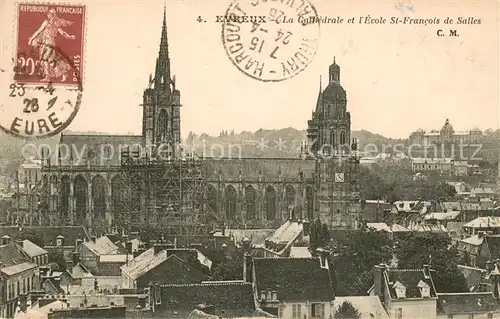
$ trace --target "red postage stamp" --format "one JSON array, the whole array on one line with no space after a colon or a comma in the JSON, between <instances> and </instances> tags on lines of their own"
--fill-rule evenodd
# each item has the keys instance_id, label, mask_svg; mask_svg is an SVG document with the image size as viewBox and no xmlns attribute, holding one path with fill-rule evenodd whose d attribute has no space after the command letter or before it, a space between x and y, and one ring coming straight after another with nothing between
<instances>
[{"instance_id":1,"label":"red postage stamp","mask_svg":"<svg viewBox=\"0 0 500 319\"><path fill-rule=\"evenodd\" d=\"M49 83L53 85L76 86L81 87L83 81L85 21L85 5L70 5L25 3L18 5L17 34L16 67L15 65L14 79L16 83L43 85Z\"/></svg>"}]
</instances>

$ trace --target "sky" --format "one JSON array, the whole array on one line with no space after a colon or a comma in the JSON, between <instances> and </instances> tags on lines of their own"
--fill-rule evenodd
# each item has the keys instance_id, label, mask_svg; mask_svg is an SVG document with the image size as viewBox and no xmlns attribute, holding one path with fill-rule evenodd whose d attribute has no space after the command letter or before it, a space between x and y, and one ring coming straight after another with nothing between
<instances>
[{"instance_id":1,"label":"sky","mask_svg":"<svg viewBox=\"0 0 500 319\"><path fill-rule=\"evenodd\" d=\"M413 11L396 9L397 1L311 1L320 16L351 18L369 15L376 17L447 18L468 17L481 18L481 25L403 25L321 24L318 50L305 70L291 79L274 83L258 81L242 73L229 60L221 40L221 24L215 22L215 16L225 12L231 2L224 0L167 0L167 21L172 72L176 77L177 88L181 91L181 128L183 137L191 132L217 135L221 130L250 131L291 127L304 130L315 106L321 75L324 87L334 55L341 70L341 83L346 90L353 131L363 129L389 137L405 138L416 129L441 129L447 117L456 130L478 127L482 129L499 127L499 54L498 9L496 1L412 1ZM94 131L116 133L141 133L142 117L142 95L154 66L159 47L164 1L83 0L63 2L85 4L87 9L83 64L84 68L82 105L68 129L75 131ZM15 40L15 5L11 0L0 0L1 51L0 68L9 70ZM460 37L436 36L437 29L456 29ZM8 85L2 82L1 97L6 94ZM195 20L200 16L208 22L202 24Z\"/></svg>"}]
</instances>

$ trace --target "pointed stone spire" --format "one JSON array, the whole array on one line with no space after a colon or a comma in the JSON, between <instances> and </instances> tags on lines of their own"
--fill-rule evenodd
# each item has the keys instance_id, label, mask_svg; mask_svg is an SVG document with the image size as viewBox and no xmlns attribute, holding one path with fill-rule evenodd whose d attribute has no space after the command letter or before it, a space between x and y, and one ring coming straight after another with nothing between
<instances>
[{"instance_id":1,"label":"pointed stone spire","mask_svg":"<svg viewBox=\"0 0 500 319\"><path fill-rule=\"evenodd\" d=\"M159 52L156 65L155 76L155 88L158 88L165 93L169 95L170 91L170 80L171 82L170 73L170 63L168 47L168 39L166 17L166 2L164 5L164 14L163 18L162 29Z\"/></svg>"}]
</instances>

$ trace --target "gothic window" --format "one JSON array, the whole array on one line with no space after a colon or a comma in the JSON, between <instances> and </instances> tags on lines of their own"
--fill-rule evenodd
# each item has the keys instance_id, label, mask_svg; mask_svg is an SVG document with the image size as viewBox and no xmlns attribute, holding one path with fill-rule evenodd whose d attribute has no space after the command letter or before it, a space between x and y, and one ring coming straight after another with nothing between
<instances>
[{"instance_id":1,"label":"gothic window","mask_svg":"<svg viewBox=\"0 0 500 319\"><path fill-rule=\"evenodd\" d=\"M246 206L246 219L251 220L255 219L256 211L256 192L253 186L249 185L250 186L247 186L245 190Z\"/></svg>"},{"instance_id":2,"label":"gothic window","mask_svg":"<svg viewBox=\"0 0 500 319\"><path fill-rule=\"evenodd\" d=\"M217 203L218 200L217 195L217 189L212 185L208 185L207 190L207 206L210 212L216 215L217 215L218 206Z\"/></svg>"},{"instance_id":3,"label":"gothic window","mask_svg":"<svg viewBox=\"0 0 500 319\"><path fill-rule=\"evenodd\" d=\"M235 219L236 213L236 209L237 193L234 187L230 185L226 188L225 193L225 207L226 219L230 221Z\"/></svg>"},{"instance_id":4,"label":"gothic window","mask_svg":"<svg viewBox=\"0 0 500 319\"><path fill-rule=\"evenodd\" d=\"M168 116L166 110L161 110L158 119L158 134L160 137L161 138L165 138L167 134L168 128Z\"/></svg>"},{"instance_id":5,"label":"gothic window","mask_svg":"<svg viewBox=\"0 0 500 319\"><path fill-rule=\"evenodd\" d=\"M67 217L69 214L69 206L70 186L70 178L68 175L64 175L61 179L61 187L60 206L61 204L60 210L63 217Z\"/></svg>"},{"instance_id":6,"label":"gothic window","mask_svg":"<svg viewBox=\"0 0 500 319\"><path fill-rule=\"evenodd\" d=\"M104 178L100 175L96 175L92 181L92 200L94 207L93 206L94 217L99 218L105 218L106 202L105 198L106 196L106 182Z\"/></svg>"},{"instance_id":7,"label":"gothic window","mask_svg":"<svg viewBox=\"0 0 500 319\"><path fill-rule=\"evenodd\" d=\"M74 182L74 193L76 205L76 219L79 220L85 218L87 209L88 197L88 185L86 179L81 175L76 175Z\"/></svg>"},{"instance_id":8,"label":"gothic window","mask_svg":"<svg viewBox=\"0 0 500 319\"><path fill-rule=\"evenodd\" d=\"M313 199L314 201L313 194L313 190L311 186L307 186L306 189L306 203L307 217L309 221L310 221L314 220L313 211Z\"/></svg>"},{"instance_id":9,"label":"gothic window","mask_svg":"<svg viewBox=\"0 0 500 319\"><path fill-rule=\"evenodd\" d=\"M341 145L345 145L346 143L346 135L345 131L342 131L340 135L340 143Z\"/></svg>"},{"instance_id":10,"label":"gothic window","mask_svg":"<svg viewBox=\"0 0 500 319\"><path fill-rule=\"evenodd\" d=\"M295 198L296 194L294 187L290 185L287 185L285 189L285 200L287 212L288 213L290 214L289 218L295 218L298 216L293 216L293 211L295 202Z\"/></svg>"},{"instance_id":11,"label":"gothic window","mask_svg":"<svg viewBox=\"0 0 500 319\"><path fill-rule=\"evenodd\" d=\"M331 144L334 149L336 145L335 140L335 134L336 133L332 132L330 134L330 144Z\"/></svg>"},{"instance_id":12,"label":"gothic window","mask_svg":"<svg viewBox=\"0 0 500 319\"><path fill-rule=\"evenodd\" d=\"M271 186L268 186L265 191L265 198L266 216L268 220L275 220L276 218L276 193L275 189Z\"/></svg>"}]
</instances>

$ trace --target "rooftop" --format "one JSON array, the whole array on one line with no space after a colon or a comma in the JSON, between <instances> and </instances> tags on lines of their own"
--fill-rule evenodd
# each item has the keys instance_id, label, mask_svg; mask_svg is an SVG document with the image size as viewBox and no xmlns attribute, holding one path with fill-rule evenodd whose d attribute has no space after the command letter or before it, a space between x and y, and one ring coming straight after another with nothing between
<instances>
[{"instance_id":1,"label":"rooftop","mask_svg":"<svg viewBox=\"0 0 500 319\"><path fill-rule=\"evenodd\" d=\"M39 256L41 255L48 254L48 252L44 249L40 247L28 240L23 240L23 245L22 247L25 252L31 257Z\"/></svg>"},{"instance_id":2,"label":"rooftop","mask_svg":"<svg viewBox=\"0 0 500 319\"><path fill-rule=\"evenodd\" d=\"M208 282L197 284L161 285L161 309L184 309L191 310L196 308L198 304L212 305L219 312L223 311L227 316L251 316L255 309L252 287L251 283L236 281L230 281L226 282L216 282L212 283Z\"/></svg>"},{"instance_id":3,"label":"rooftop","mask_svg":"<svg viewBox=\"0 0 500 319\"><path fill-rule=\"evenodd\" d=\"M406 289L406 298L422 298L421 291L420 293L419 285L421 281L426 284L431 288L430 295L432 297L436 297L436 293L430 274L426 275L424 269L393 269L391 268L386 271L387 277L386 276L387 284L392 299L398 299L394 286L394 284L398 282L403 285Z\"/></svg>"},{"instance_id":4,"label":"rooftop","mask_svg":"<svg viewBox=\"0 0 500 319\"><path fill-rule=\"evenodd\" d=\"M330 301L334 299L334 293L328 269L321 268L319 259L314 258L254 258L253 260L256 278L256 283L258 291L276 290L278 294L278 299L282 301L291 300Z\"/></svg>"},{"instance_id":5,"label":"rooftop","mask_svg":"<svg viewBox=\"0 0 500 319\"><path fill-rule=\"evenodd\" d=\"M103 236L96 239L95 242L91 241L88 241L83 243L86 247L97 255L102 255L117 254L119 251L119 247L114 244L107 236Z\"/></svg>"},{"instance_id":6,"label":"rooftop","mask_svg":"<svg viewBox=\"0 0 500 319\"><path fill-rule=\"evenodd\" d=\"M486 313L500 310L499 306L491 292L474 292L472 293L456 293L438 294L438 299L437 310L438 314L452 315L467 314L475 314Z\"/></svg>"}]
</instances>

